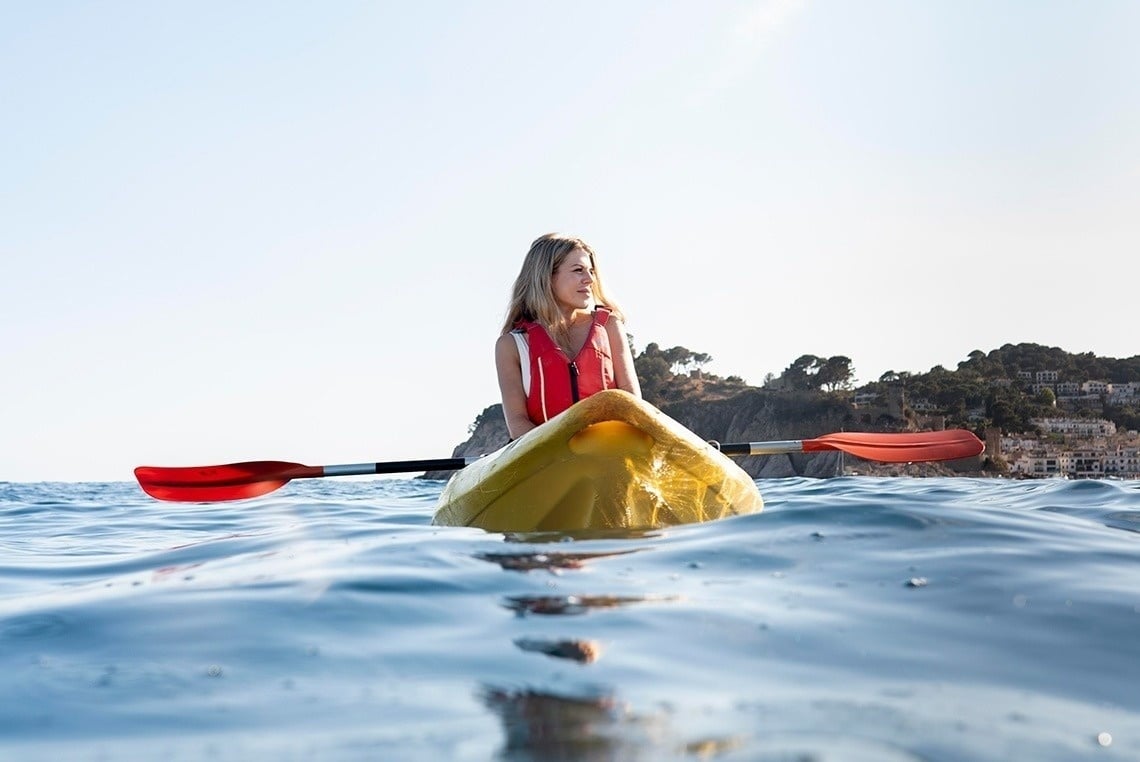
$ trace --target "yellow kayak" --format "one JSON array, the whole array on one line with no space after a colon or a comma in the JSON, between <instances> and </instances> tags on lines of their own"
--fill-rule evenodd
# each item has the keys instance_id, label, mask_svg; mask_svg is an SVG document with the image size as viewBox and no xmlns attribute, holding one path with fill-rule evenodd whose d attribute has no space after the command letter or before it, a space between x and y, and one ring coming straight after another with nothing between
<instances>
[{"instance_id":1,"label":"yellow kayak","mask_svg":"<svg viewBox=\"0 0 1140 762\"><path fill-rule=\"evenodd\" d=\"M763 502L753 479L726 456L650 404L621 390L607 390L589 397L501 449L465 467L452 478L443 491L433 522L438 525L476 527L495 532L561 531L589 529L639 529L698 522L761 511Z\"/></svg>"}]
</instances>

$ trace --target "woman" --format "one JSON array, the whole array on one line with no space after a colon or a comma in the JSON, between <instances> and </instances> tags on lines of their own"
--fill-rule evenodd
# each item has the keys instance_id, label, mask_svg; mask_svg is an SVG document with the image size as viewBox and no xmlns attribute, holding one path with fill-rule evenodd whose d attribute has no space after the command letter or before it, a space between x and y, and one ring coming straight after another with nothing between
<instances>
[{"instance_id":1,"label":"woman","mask_svg":"<svg viewBox=\"0 0 1140 762\"><path fill-rule=\"evenodd\" d=\"M620 388L640 397L640 389L624 327L624 315L603 288L594 251L581 239L550 233L535 240L527 254L514 285L505 323L495 348L496 365L506 424L513 440L568 408L574 402L604 389Z\"/></svg>"}]
</instances>

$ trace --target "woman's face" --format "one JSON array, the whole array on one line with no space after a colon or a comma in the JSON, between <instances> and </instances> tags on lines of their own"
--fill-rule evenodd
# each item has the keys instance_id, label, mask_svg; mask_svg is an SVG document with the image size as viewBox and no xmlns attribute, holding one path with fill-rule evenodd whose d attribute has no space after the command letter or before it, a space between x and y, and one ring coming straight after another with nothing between
<instances>
[{"instance_id":1,"label":"woman's face","mask_svg":"<svg viewBox=\"0 0 1140 762\"><path fill-rule=\"evenodd\" d=\"M574 248L555 270L552 280L552 289L555 300L561 310L568 312L592 308L594 300L593 286L594 282L594 271L591 256L582 248Z\"/></svg>"}]
</instances>

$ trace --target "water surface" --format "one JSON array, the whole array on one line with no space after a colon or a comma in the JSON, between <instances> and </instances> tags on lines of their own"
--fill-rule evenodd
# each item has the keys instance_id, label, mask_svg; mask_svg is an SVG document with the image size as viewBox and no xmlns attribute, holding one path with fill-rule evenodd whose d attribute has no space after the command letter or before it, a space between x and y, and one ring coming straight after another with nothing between
<instances>
[{"instance_id":1,"label":"water surface","mask_svg":"<svg viewBox=\"0 0 1140 762\"><path fill-rule=\"evenodd\" d=\"M131 484L0 484L0 759L384 759L1051 760L1140 759L1140 483L848 477L760 481L767 505L763 514L633 535L517 537L429 525L441 483L410 480L297 482L258 500L207 505L155 503Z\"/></svg>"}]
</instances>

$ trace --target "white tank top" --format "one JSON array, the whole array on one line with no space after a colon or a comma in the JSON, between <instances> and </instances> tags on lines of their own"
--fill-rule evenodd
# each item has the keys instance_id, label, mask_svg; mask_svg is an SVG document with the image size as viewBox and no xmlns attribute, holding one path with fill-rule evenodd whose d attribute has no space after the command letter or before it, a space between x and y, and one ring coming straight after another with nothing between
<instances>
[{"instance_id":1,"label":"white tank top","mask_svg":"<svg viewBox=\"0 0 1140 762\"><path fill-rule=\"evenodd\" d=\"M525 330L513 330L511 333L516 343L520 360L522 375L522 380L524 392L529 396L531 383L530 374L529 347Z\"/></svg>"}]
</instances>

